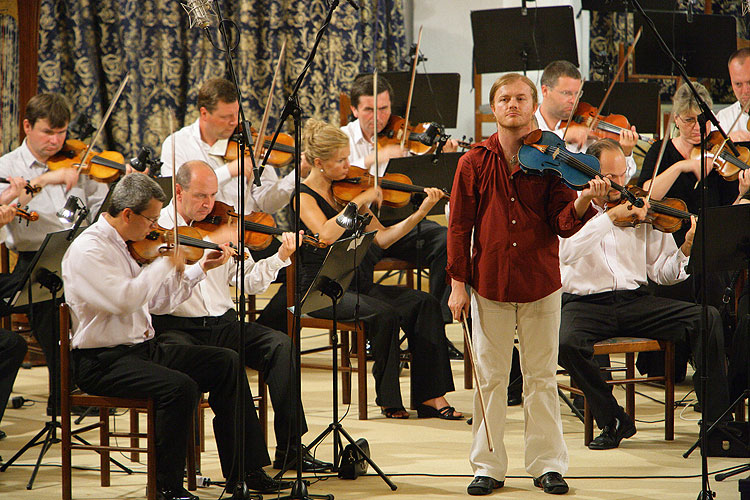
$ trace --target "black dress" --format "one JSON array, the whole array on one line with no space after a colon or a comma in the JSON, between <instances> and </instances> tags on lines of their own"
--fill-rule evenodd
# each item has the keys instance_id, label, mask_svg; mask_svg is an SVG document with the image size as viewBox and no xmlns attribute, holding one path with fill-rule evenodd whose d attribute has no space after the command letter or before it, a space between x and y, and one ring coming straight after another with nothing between
<instances>
[{"instance_id":1,"label":"black dress","mask_svg":"<svg viewBox=\"0 0 750 500\"><path fill-rule=\"evenodd\" d=\"M440 303L430 294L408 288L373 284L373 265L372 251L357 270L358 275L337 306L337 319L344 321L354 321L355 306L359 303L359 319L364 322L366 331L371 343L374 359L373 373L376 384L376 404L383 407L403 407L399 382L400 351L399 346L399 329L406 333L412 358L411 367L411 400L413 408L429 399L441 396L454 390L453 382ZM301 265L300 269L301 283L309 286L319 269L328 250L304 245L300 250ZM300 191L313 197L327 218L335 217L339 212L321 196L303 183ZM315 317L332 319L332 311L330 307L309 314ZM341 238L351 236L346 232Z\"/></svg>"}]
</instances>

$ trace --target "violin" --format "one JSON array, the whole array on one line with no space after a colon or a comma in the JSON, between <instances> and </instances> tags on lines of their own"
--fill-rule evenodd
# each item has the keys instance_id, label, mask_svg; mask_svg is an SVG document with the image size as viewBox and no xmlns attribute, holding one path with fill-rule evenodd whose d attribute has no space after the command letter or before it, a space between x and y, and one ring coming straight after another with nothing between
<instances>
[{"instance_id":1,"label":"violin","mask_svg":"<svg viewBox=\"0 0 750 500\"><path fill-rule=\"evenodd\" d=\"M403 174L393 173L388 173L378 179L378 186L382 188L384 205L399 208L407 205L411 199L413 193L424 193L425 187L414 185L409 177ZM350 166L346 178L332 183L333 196L340 204L345 204L352 200L361 193L375 186L374 176L362 168ZM444 197L449 199L449 193L443 190Z\"/></svg>"},{"instance_id":2,"label":"violin","mask_svg":"<svg viewBox=\"0 0 750 500\"><path fill-rule=\"evenodd\" d=\"M572 153L565 148L565 142L552 132L537 129L526 136L518 154L518 158L522 172L540 175L550 172L559 176L564 183L574 190L582 190L586 188L590 180L601 176L601 169L599 161L596 157L582 153ZM638 207L643 206L643 202L624 187L611 181L611 187L621 193L623 199Z\"/></svg>"},{"instance_id":3,"label":"violin","mask_svg":"<svg viewBox=\"0 0 750 500\"><path fill-rule=\"evenodd\" d=\"M597 119L597 108L585 102L579 102L571 119L571 126L584 126L590 129L590 135L600 138L610 138L618 141L623 130L630 130L631 126L625 115L614 114L610 114L606 116L599 115ZM638 139L652 144L656 140L638 134ZM563 120L560 125L560 128L564 128L569 124L568 120Z\"/></svg>"},{"instance_id":4,"label":"violin","mask_svg":"<svg viewBox=\"0 0 750 500\"><path fill-rule=\"evenodd\" d=\"M98 182L109 183L117 180L120 176L125 174L126 168L124 164L124 158L122 154L112 151L105 151L92 156L87 154L88 146L82 141L74 139L67 139L61 151L52 156L47 162L47 165L50 170L56 170L60 168L79 168L84 157L91 156L80 171Z\"/></svg>"},{"instance_id":5,"label":"violin","mask_svg":"<svg viewBox=\"0 0 750 500\"><path fill-rule=\"evenodd\" d=\"M706 140L706 152L707 158L713 158L713 166L724 179L730 181L734 181L738 178L740 171L750 168L750 150L746 147L735 144L740 156L735 156L729 149L724 147L725 141L718 130L710 133ZM701 149L698 145L691 150L690 158L700 160L701 156Z\"/></svg>"},{"instance_id":6,"label":"violin","mask_svg":"<svg viewBox=\"0 0 750 500\"><path fill-rule=\"evenodd\" d=\"M40 192L43 186L34 186L29 183L31 182L27 180L24 188L27 194L32 195L36 194ZM10 184L10 180L4 177L0 177L0 183L5 183Z\"/></svg>"},{"instance_id":7,"label":"violin","mask_svg":"<svg viewBox=\"0 0 750 500\"><path fill-rule=\"evenodd\" d=\"M15 207L15 215L18 216L20 220L26 220L28 224L28 222L32 222L38 220L39 217L37 212L33 211L30 212L21 208Z\"/></svg>"},{"instance_id":8,"label":"violin","mask_svg":"<svg viewBox=\"0 0 750 500\"><path fill-rule=\"evenodd\" d=\"M174 231L158 226L141 241L128 241L127 246L132 257L141 265L148 264L160 256L168 255L174 246ZM222 250L218 244L203 240L203 234L196 228L188 226L178 226L178 243L183 246L187 264L195 264L202 258L205 249L220 251Z\"/></svg>"},{"instance_id":9,"label":"violin","mask_svg":"<svg viewBox=\"0 0 750 500\"><path fill-rule=\"evenodd\" d=\"M284 231L276 227L273 217L269 214L262 212L254 212L243 217L243 227L245 239L245 245L252 250L262 250L268 247L273 239L274 235L281 235ZM193 226L208 234L229 223L235 219L239 219L239 215L231 205L216 201L209 215L202 221L194 222ZM314 236L305 235L301 238L303 243L320 248L327 247Z\"/></svg>"},{"instance_id":10,"label":"violin","mask_svg":"<svg viewBox=\"0 0 750 500\"><path fill-rule=\"evenodd\" d=\"M657 231L668 233L673 233L679 230L683 225L693 214L687 211L687 205L683 200L675 198L665 198L659 201L650 200L646 219L642 221L638 220L631 216L618 218L614 221L614 225L620 227L636 227L642 223L647 223L652 225ZM626 188L635 196L641 198L646 197L648 193L640 187L631 185ZM607 207L611 208L627 201L621 198L620 200L607 203Z\"/></svg>"},{"instance_id":11,"label":"violin","mask_svg":"<svg viewBox=\"0 0 750 500\"><path fill-rule=\"evenodd\" d=\"M288 134L280 133L269 156L268 165L279 167L286 166L292 161L295 152L294 145L294 139ZM228 162L238 159L238 142L230 139L228 143L227 150L224 156L224 160ZM272 136L268 135L264 137L262 150L262 154L265 154L267 148L271 143ZM258 144L257 136L259 134L253 126L251 129L254 145ZM250 156L250 149L245 149L245 156Z\"/></svg>"},{"instance_id":12,"label":"violin","mask_svg":"<svg viewBox=\"0 0 750 500\"><path fill-rule=\"evenodd\" d=\"M405 126L406 120L400 116L392 114L387 124L378 134L378 146L382 148L389 145L401 145L402 137L407 134L404 144L404 148L412 155L421 155L434 153L441 142L445 142L450 137L444 134L444 127L436 123L420 123L413 126ZM468 149L472 146L471 142L463 141L457 141L460 147Z\"/></svg>"}]
</instances>

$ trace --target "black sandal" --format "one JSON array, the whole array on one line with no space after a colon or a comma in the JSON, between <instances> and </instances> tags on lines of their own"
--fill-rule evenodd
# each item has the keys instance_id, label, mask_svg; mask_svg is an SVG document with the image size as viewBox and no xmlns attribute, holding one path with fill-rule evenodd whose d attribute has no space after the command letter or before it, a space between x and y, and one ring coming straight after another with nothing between
<instances>
[{"instance_id":1,"label":"black sandal","mask_svg":"<svg viewBox=\"0 0 750 500\"><path fill-rule=\"evenodd\" d=\"M381 413L387 417L385 418L402 419L409 419L409 414L402 405L401 407L391 407L381 408ZM399 415L401 412L405 412L403 414Z\"/></svg>"},{"instance_id":2,"label":"black sandal","mask_svg":"<svg viewBox=\"0 0 750 500\"><path fill-rule=\"evenodd\" d=\"M421 403L417 408L418 418L437 418L449 420L460 420L464 418L464 416L455 415L456 411L454 407L450 406L446 406L439 409Z\"/></svg>"}]
</instances>

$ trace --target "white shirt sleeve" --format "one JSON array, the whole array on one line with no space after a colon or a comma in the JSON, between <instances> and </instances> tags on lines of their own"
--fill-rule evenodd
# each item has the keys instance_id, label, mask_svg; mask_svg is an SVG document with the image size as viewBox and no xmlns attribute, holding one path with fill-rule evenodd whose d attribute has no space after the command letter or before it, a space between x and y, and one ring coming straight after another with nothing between
<instances>
[{"instance_id":1,"label":"white shirt sleeve","mask_svg":"<svg viewBox=\"0 0 750 500\"><path fill-rule=\"evenodd\" d=\"M294 171L279 179L274 167L268 165L263 171L261 178L261 185L252 187L252 197L261 211L272 214L280 210L289 204L291 196L294 191L295 182L294 177Z\"/></svg>"},{"instance_id":2,"label":"white shirt sleeve","mask_svg":"<svg viewBox=\"0 0 750 500\"><path fill-rule=\"evenodd\" d=\"M264 293L276 278L279 270L291 264L290 258L283 262L276 253L272 256L254 263L250 257L245 263L245 293L250 294L257 294ZM239 266L235 266L235 272L231 280L231 285L236 287L238 283Z\"/></svg>"}]
</instances>

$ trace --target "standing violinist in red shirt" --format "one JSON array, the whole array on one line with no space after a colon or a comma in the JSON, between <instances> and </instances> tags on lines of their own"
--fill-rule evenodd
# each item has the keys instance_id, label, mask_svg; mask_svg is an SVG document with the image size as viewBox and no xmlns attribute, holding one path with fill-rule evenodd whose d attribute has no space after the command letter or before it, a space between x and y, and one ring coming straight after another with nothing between
<instances>
[{"instance_id":1,"label":"standing violinist in red shirt","mask_svg":"<svg viewBox=\"0 0 750 500\"><path fill-rule=\"evenodd\" d=\"M557 366L559 325L561 306L561 284L558 256L558 236L570 237L595 213L589 202L608 191L608 180L593 179L579 197L557 177L529 175L520 170L517 154L525 136L532 130L532 119L538 104L536 86L526 77L512 72L499 78L490 89L490 103L497 122L498 132L463 156L458 165L451 196L451 210L448 237L448 273L453 283L448 305L455 319L471 309L478 381L487 402L485 419L475 417L473 425L474 442L469 456L475 478L466 490L473 495L486 495L503 486L508 463L503 437L507 400L507 388L514 334L516 329L519 337L525 399L525 464L536 485L548 493L561 494L569 490L562 476L568 468L568 452L563 438L555 376ZM490 452L485 434L486 418L497 450ZM480 414L479 401L475 396L475 416ZM471 301L466 288L467 283L471 290Z\"/></svg>"}]
</instances>

